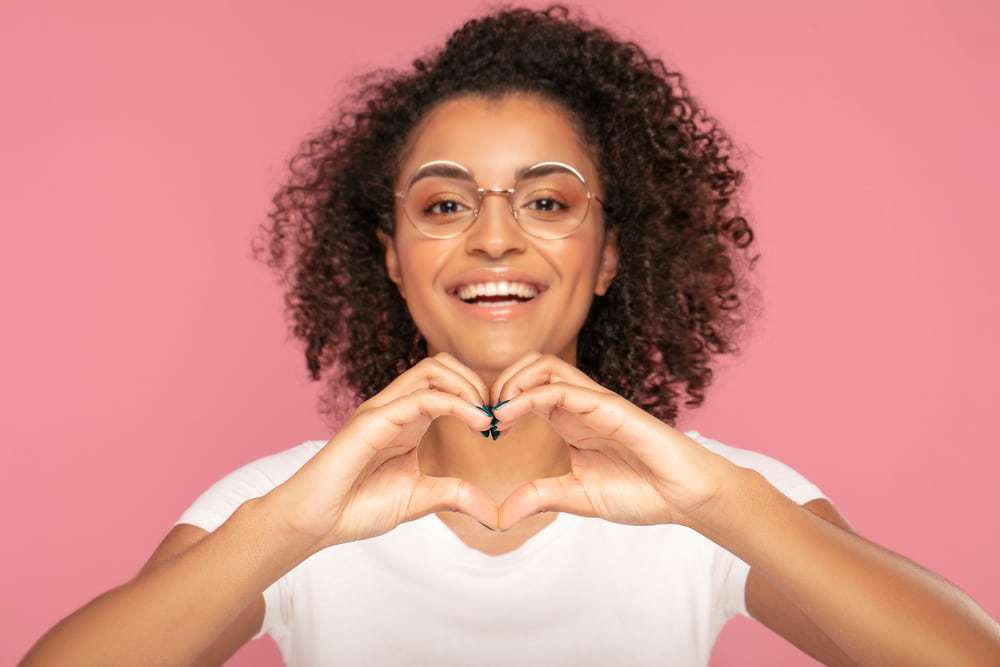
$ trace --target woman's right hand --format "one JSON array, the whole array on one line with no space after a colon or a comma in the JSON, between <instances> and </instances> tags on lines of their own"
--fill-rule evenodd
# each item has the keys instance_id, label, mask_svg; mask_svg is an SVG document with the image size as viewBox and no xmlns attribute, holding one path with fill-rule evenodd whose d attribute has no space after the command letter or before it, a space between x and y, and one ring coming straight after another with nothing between
<instances>
[{"instance_id":1,"label":"woman's right hand","mask_svg":"<svg viewBox=\"0 0 1000 667\"><path fill-rule=\"evenodd\" d=\"M489 391L479 376L447 352L422 359L370 399L361 404L336 435L284 483L270 493L287 525L295 532L316 540L313 552L337 544L369 538L388 532L398 525L433 512L457 510L493 528L497 525L497 504L483 490L459 478L426 476L418 469L417 446L433 419L446 414L462 420L476 433L488 429L492 418L476 406L489 403Z\"/></svg>"}]
</instances>

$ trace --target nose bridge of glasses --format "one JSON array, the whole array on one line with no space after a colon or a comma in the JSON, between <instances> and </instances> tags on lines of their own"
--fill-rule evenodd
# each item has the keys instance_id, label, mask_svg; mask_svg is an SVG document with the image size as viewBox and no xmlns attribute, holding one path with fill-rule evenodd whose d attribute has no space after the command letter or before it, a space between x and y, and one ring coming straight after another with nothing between
<instances>
[{"instance_id":1,"label":"nose bridge of glasses","mask_svg":"<svg viewBox=\"0 0 1000 667\"><path fill-rule=\"evenodd\" d=\"M498 195L507 201L501 203L508 211L512 213L514 218L517 219L517 213L514 206L513 196L515 192L515 188L488 188L478 187L479 198L478 207L476 213L477 217L481 216L486 202L486 198L490 195Z\"/></svg>"}]
</instances>

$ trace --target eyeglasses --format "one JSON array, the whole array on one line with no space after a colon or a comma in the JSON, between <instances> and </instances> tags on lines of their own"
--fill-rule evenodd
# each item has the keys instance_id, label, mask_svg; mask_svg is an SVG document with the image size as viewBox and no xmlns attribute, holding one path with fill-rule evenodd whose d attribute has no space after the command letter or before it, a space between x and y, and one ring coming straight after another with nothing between
<instances>
[{"instance_id":1,"label":"eyeglasses","mask_svg":"<svg viewBox=\"0 0 1000 667\"><path fill-rule=\"evenodd\" d=\"M521 229L532 236L544 239L558 239L573 233L585 219L590 207L590 200L595 199L603 208L604 202L591 193L581 173L569 164L553 161L537 163L516 172L514 188L481 188L468 169L458 163L446 160L437 160L423 164L409 180L405 191L393 193L402 201L403 213L417 231L431 238L443 239L455 237L467 230L479 217L486 194L501 194L507 197L511 212Z\"/></svg>"}]
</instances>

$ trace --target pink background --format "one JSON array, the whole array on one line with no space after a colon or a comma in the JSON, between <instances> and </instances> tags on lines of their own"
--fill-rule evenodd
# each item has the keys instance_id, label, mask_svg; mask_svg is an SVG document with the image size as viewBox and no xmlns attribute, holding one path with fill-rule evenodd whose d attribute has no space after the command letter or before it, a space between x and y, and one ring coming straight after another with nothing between
<instances>
[{"instance_id":1,"label":"pink background","mask_svg":"<svg viewBox=\"0 0 1000 667\"><path fill-rule=\"evenodd\" d=\"M297 141L323 121L343 88L343 77L377 66L402 66L487 5L457 2L417 5L382 2L218 3L6 2L0 14L0 65L2 73L0 192L3 203L0 441L4 442L4 524L0 663L12 664L49 626L136 573L179 514L218 477L253 458L331 433L315 410L319 388L308 381L300 348L286 332L279 288L264 266L249 258L249 243ZM740 358L724 360L706 406L678 424L733 445L767 453L791 465L820 486L862 534L951 580L995 617L1000 614L998 453L992 383L999 372L996 177L1000 8L991 3L854 2L851 6L789 0L754 9L737 2L627 2L585 3L588 14L683 71L693 91L747 154L747 206L764 256L757 276L768 312ZM737 617L717 643L712 665L804 665L816 663L758 623ZM280 658L268 637L245 646L230 664L275 664Z\"/></svg>"}]
</instances>

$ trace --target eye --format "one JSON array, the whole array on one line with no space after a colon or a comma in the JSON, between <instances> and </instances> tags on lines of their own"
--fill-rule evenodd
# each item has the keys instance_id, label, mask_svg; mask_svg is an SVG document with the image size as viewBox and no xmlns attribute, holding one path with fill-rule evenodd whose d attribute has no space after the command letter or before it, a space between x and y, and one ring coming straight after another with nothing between
<instances>
[{"instance_id":1,"label":"eye","mask_svg":"<svg viewBox=\"0 0 1000 667\"><path fill-rule=\"evenodd\" d=\"M548 202L539 210L548 211L553 211L552 205L557 205L564 209L568 208L567 205L553 198L549 197L543 197L533 200L529 203L544 202ZM531 206L529 204L526 208Z\"/></svg>"},{"instance_id":2,"label":"eye","mask_svg":"<svg viewBox=\"0 0 1000 667\"><path fill-rule=\"evenodd\" d=\"M423 209L423 213L426 214L435 212L434 210L439 204L447 206L448 205L452 205L455 207L465 206L461 203L454 200L444 199L432 203ZM438 212L446 215L461 212L453 208L450 210L440 211Z\"/></svg>"}]
</instances>

